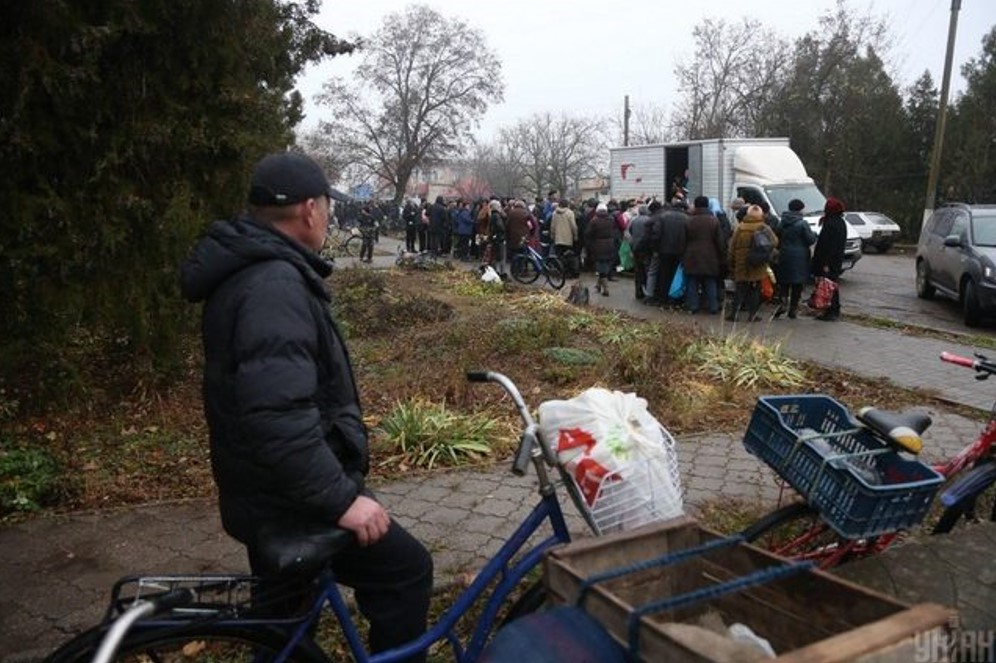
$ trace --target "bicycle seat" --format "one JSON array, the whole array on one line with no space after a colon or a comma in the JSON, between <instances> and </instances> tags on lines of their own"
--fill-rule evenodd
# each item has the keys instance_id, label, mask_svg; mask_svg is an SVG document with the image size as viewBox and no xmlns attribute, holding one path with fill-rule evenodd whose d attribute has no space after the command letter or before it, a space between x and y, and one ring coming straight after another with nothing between
<instances>
[{"instance_id":1,"label":"bicycle seat","mask_svg":"<svg viewBox=\"0 0 996 663\"><path fill-rule=\"evenodd\" d=\"M285 522L287 523L269 523L259 529L255 548L261 575L314 577L324 568L334 554L340 551L355 540L351 531L320 523Z\"/></svg>"},{"instance_id":2,"label":"bicycle seat","mask_svg":"<svg viewBox=\"0 0 996 663\"><path fill-rule=\"evenodd\" d=\"M918 455L922 449L923 443L921 435L932 423L931 417L924 412L910 411L900 413L882 410L872 407L866 407L861 409L857 416L858 420L902 449Z\"/></svg>"}]
</instances>

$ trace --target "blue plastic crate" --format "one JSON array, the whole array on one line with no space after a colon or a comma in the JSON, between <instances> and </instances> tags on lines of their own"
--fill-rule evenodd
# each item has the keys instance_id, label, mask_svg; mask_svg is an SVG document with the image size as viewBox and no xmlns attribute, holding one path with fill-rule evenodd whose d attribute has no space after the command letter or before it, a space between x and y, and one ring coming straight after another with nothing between
<instances>
[{"instance_id":1,"label":"blue plastic crate","mask_svg":"<svg viewBox=\"0 0 996 663\"><path fill-rule=\"evenodd\" d=\"M941 475L922 462L906 459L853 419L846 407L830 397L818 395L759 397L744 439L744 445L749 452L759 457L821 513L822 517L843 537L860 538L884 534L911 527L921 522L943 480ZM873 465L882 483L870 483L847 464L849 458ZM820 449L829 443L834 449L833 455L827 457ZM821 439L815 440L812 431L818 433Z\"/></svg>"}]
</instances>

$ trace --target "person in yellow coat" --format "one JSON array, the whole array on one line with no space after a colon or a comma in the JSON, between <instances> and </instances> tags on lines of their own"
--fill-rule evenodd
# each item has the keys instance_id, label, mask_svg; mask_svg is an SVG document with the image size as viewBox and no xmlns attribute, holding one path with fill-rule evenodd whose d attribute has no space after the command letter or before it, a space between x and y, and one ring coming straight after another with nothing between
<instances>
[{"instance_id":1,"label":"person in yellow coat","mask_svg":"<svg viewBox=\"0 0 996 663\"><path fill-rule=\"evenodd\" d=\"M742 309L746 309L746 319L750 321L759 320L758 311L761 304L761 281L766 276L769 262L771 258L770 253L766 261L759 261L755 257L756 253L755 233L765 233L768 237L772 251L778 244L777 236L764 221L764 213L758 205L751 205L731 237L728 254L729 258L729 272L733 277L735 284L735 291L732 304L726 315L726 321L737 321Z\"/></svg>"}]
</instances>

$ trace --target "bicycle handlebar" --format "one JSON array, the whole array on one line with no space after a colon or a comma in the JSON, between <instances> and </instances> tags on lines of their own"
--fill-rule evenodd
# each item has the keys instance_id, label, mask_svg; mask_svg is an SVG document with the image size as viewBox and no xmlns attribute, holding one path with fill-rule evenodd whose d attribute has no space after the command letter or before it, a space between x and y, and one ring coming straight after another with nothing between
<instances>
[{"instance_id":1,"label":"bicycle handlebar","mask_svg":"<svg viewBox=\"0 0 996 663\"><path fill-rule=\"evenodd\" d=\"M155 598L137 601L116 620L104 637L91 663L110 663L127 632L133 624L143 618L158 614L189 603L193 602L196 593L190 588L182 588L165 592Z\"/></svg>"},{"instance_id":2,"label":"bicycle handlebar","mask_svg":"<svg viewBox=\"0 0 996 663\"><path fill-rule=\"evenodd\" d=\"M513 473L519 476L524 475L533 451L537 447L548 464L552 466L556 464L557 460L553 451L539 439L538 426L532 417L517 387L512 380L503 374L497 372L476 370L466 372L466 379L471 382L495 382L502 386L513 400L524 425L524 429L520 439L519 447L516 451L512 469Z\"/></svg>"},{"instance_id":3,"label":"bicycle handlebar","mask_svg":"<svg viewBox=\"0 0 996 663\"><path fill-rule=\"evenodd\" d=\"M977 353L975 359L966 357L945 351L941 353L940 359L945 362L950 363L972 369L981 374L983 374L976 377L984 378L991 374L996 374L996 363L989 361L987 357Z\"/></svg>"}]
</instances>

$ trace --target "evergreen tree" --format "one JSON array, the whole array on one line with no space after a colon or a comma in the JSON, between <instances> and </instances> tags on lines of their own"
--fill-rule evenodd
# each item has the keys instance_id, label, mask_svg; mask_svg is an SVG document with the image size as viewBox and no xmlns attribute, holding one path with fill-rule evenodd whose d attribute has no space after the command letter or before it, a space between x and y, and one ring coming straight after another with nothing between
<instances>
[{"instance_id":1,"label":"evergreen tree","mask_svg":"<svg viewBox=\"0 0 996 663\"><path fill-rule=\"evenodd\" d=\"M301 100L292 84L306 62L353 48L311 23L319 3L270 0L115 0L89 4L67 0L16 0L6 4L0 32L0 185L0 373L10 380L30 380L42 394L50 387L63 391L81 363L78 354L113 354L137 367L168 368L178 357L177 349L194 311L179 299L176 266L207 221L229 215L243 204L249 165L266 151L290 145L293 125L301 118Z\"/></svg>"}]
</instances>

